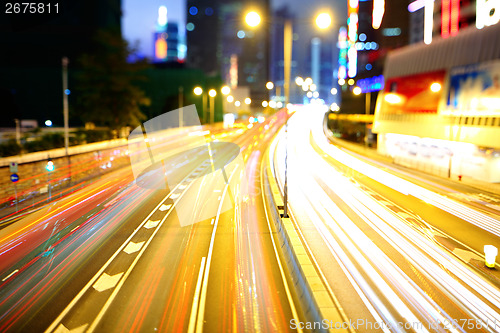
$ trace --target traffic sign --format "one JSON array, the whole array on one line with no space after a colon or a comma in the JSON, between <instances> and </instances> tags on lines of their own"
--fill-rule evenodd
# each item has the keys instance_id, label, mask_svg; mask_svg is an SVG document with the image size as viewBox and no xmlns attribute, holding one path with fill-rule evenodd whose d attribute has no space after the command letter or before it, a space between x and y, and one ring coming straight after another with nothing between
<instances>
[{"instance_id":1,"label":"traffic sign","mask_svg":"<svg viewBox=\"0 0 500 333\"><path fill-rule=\"evenodd\" d=\"M9 164L9 168L11 173L17 173L18 171L18 166L17 162L10 162Z\"/></svg>"},{"instance_id":2,"label":"traffic sign","mask_svg":"<svg viewBox=\"0 0 500 333\"><path fill-rule=\"evenodd\" d=\"M10 178L12 182L17 182L19 180L19 176L18 175L14 173L15 174L11 174Z\"/></svg>"}]
</instances>

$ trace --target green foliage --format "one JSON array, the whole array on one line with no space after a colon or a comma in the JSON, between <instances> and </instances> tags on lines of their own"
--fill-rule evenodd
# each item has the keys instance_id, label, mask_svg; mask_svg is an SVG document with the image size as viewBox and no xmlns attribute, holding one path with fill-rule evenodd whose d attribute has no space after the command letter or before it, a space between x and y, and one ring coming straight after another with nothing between
<instances>
[{"instance_id":1,"label":"green foliage","mask_svg":"<svg viewBox=\"0 0 500 333\"><path fill-rule=\"evenodd\" d=\"M127 58L132 51L125 40L121 36L119 32L107 31L99 31L95 37L95 51L84 55L78 60L81 70L76 76L77 111L84 122L92 122L101 126L107 126L115 130L125 126L138 126L145 117L139 107L149 105L150 101L141 89L136 86L137 82L146 79L140 75L140 71L147 67L146 62L128 63Z\"/></svg>"},{"instance_id":2,"label":"green foliage","mask_svg":"<svg viewBox=\"0 0 500 333\"><path fill-rule=\"evenodd\" d=\"M75 131L73 141L76 144L83 144L104 141L113 139L113 136L110 130L100 130L96 129L92 130L80 129Z\"/></svg>"},{"instance_id":3,"label":"green foliage","mask_svg":"<svg viewBox=\"0 0 500 333\"><path fill-rule=\"evenodd\" d=\"M0 156L2 157L18 155L21 153L22 147L23 146L19 145L15 139L12 139L0 144Z\"/></svg>"},{"instance_id":4,"label":"green foliage","mask_svg":"<svg viewBox=\"0 0 500 333\"><path fill-rule=\"evenodd\" d=\"M33 152L47 150L56 148L60 148L64 147L64 133L60 132L54 133L48 133L33 141L29 141L24 144L24 150L27 152Z\"/></svg>"}]
</instances>

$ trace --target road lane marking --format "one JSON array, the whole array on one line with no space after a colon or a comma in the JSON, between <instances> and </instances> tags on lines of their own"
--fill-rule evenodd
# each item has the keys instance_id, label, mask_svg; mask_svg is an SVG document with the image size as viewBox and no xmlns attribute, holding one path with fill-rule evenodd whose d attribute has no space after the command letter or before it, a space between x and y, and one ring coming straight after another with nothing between
<instances>
[{"instance_id":1,"label":"road lane marking","mask_svg":"<svg viewBox=\"0 0 500 333\"><path fill-rule=\"evenodd\" d=\"M179 185L178 189L183 190L185 189L187 185L182 184L184 185Z\"/></svg>"},{"instance_id":2,"label":"road lane marking","mask_svg":"<svg viewBox=\"0 0 500 333\"><path fill-rule=\"evenodd\" d=\"M70 231L70 233L71 233L80 227L80 225L77 226Z\"/></svg>"},{"instance_id":3,"label":"road lane marking","mask_svg":"<svg viewBox=\"0 0 500 333\"><path fill-rule=\"evenodd\" d=\"M84 324L76 328L72 329L71 330L67 328L62 324L60 324L55 331L55 333L81 333L85 332L86 328L87 328L88 324Z\"/></svg>"},{"instance_id":4,"label":"road lane marking","mask_svg":"<svg viewBox=\"0 0 500 333\"><path fill-rule=\"evenodd\" d=\"M52 332L61 321L69 312L88 290L111 263L120 253L126 245L146 223L150 218L164 203L169 197L169 195L167 195L148 215L139 226L134 231L120 247L108 260L94 276L85 286L75 297L47 329L45 332Z\"/></svg>"},{"instance_id":5,"label":"road lane marking","mask_svg":"<svg viewBox=\"0 0 500 333\"><path fill-rule=\"evenodd\" d=\"M104 315L107 311L113 301L123 285L141 257L160 229L161 226L170 214L166 214L161 221L158 228L155 229L153 233L144 245L127 270L124 275L122 279L119 280L118 284L104 305L101 309L96 317L87 331L89 333L93 332Z\"/></svg>"},{"instance_id":6,"label":"road lane marking","mask_svg":"<svg viewBox=\"0 0 500 333\"><path fill-rule=\"evenodd\" d=\"M188 329L188 333L194 333L196 325L196 319L198 311L199 303L200 293L203 277L203 275L205 267L206 257L202 257L198 278L195 290L192 306Z\"/></svg>"},{"instance_id":7,"label":"road lane marking","mask_svg":"<svg viewBox=\"0 0 500 333\"><path fill-rule=\"evenodd\" d=\"M478 255L473 252L459 248L455 248L452 252L453 253L460 258L466 262L469 263L471 259L474 259L480 261L485 261L483 260L485 259Z\"/></svg>"},{"instance_id":8,"label":"road lane marking","mask_svg":"<svg viewBox=\"0 0 500 333\"><path fill-rule=\"evenodd\" d=\"M169 210L172 205L173 204L169 204L167 205L164 204L158 209L163 212ZM172 196L171 197L172 199Z\"/></svg>"},{"instance_id":9,"label":"road lane marking","mask_svg":"<svg viewBox=\"0 0 500 333\"><path fill-rule=\"evenodd\" d=\"M178 193L174 193L169 197L172 199L176 199L181 195Z\"/></svg>"},{"instance_id":10,"label":"road lane marking","mask_svg":"<svg viewBox=\"0 0 500 333\"><path fill-rule=\"evenodd\" d=\"M131 241L124 249L123 251L128 254L131 254L136 252L140 250L144 244L146 242L142 241L144 242L135 243Z\"/></svg>"},{"instance_id":11,"label":"road lane marking","mask_svg":"<svg viewBox=\"0 0 500 333\"><path fill-rule=\"evenodd\" d=\"M212 234L210 242L205 271L204 272L203 282L200 299L199 312L196 325L196 333L201 333L203 330L204 315L205 311L206 297L208 286L208 281L212 256L213 252L215 237L216 232L220 215L224 200L221 200L217 211ZM237 169L235 168L229 177L228 183L224 187L222 197L225 198L230 181L234 174Z\"/></svg>"},{"instance_id":12,"label":"road lane marking","mask_svg":"<svg viewBox=\"0 0 500 333\"><path fill-rule=\"evenodd\" d=\"M147 226L152 226L157 221L150 221L151 216L161 208L164 210L169 209L176 204L180 200L178 200L173 204L166 205L164 204L166 200L172 197L173 192L177 190L179 185L177 185L148 215L139 225L118 249L99 270L92 278L73 299L45 331L46 333L51 332L56 328L87 292L108 267L137 233L141 228L145 226L147 222L152 222ZM169 215L170 210L157 225L158 226L142 248L123 276L118 282L112 293L92 323L87 331L89 333L95 330L98 324L104 315L135 266ZM186 177L183 181L192 180L194 179ZM185 193L185 191L180 194L181 198ZM187 185L190 187L192 183Z\"/></svg>"},{"instance_id":13,"label":"road lane marking","mask_svg":"<svg viewBox=\"0 0 500 333\"><path fill-rule=\"evenodd\" d=\"M144 225L144 228L149 229L156 227L160 222L161 220L154 221L150 220Z\"/></svg>"},{"instance_id":14,"label":"road lane marking","mask_svg":"<svg viewBox=\"0 0 500 333\"><path fill-rule=\"evenodd\" d=\"M3 279L2 278L2 282L6 281L7 280L12 276L18 272L20 270L18 269L17 269L13 271L7 276Z\"/></svg>"},{"instance_id":15,"label":"road lane marking","mask_svg":"<svg viewBox=\"0 0 500 333\"><path fill-rule=\"evenodd\" d=\"M265 214L266 219L268 227L270 233L269 233L273 246L274 253L277 261L280 273L285 290L286 295L291 309L292 315L296 322L300 322L299 318L288 284L277 250L270 223L268 216L268 212L267 210L266 203L264 200L264 190L262 178L260 183L263 203ZM302 332L299 326L297 329L298 332ZM262 177L262 169L261 167L260 178Z\"/></svg>"},{"instance_id":16,"label":"road lane marking","mask_svg":"<svg viewBox=\"0 0 500 333\"><path fill-rule=\"evenodd\" d=\"M110 289L115 287L120 279L123 275L124 273L122 272L111 276L105 273L102 274L101 277L97 280L93 286L94 289L100 292Z\"/></svg>"}]
</instances>

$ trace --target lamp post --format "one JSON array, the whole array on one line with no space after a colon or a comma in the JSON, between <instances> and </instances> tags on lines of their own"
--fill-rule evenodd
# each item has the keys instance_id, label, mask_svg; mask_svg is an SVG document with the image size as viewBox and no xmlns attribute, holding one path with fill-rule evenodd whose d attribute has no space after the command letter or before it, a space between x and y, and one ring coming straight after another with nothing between
<instances>
[{"instance_id":1,"label":"lamp post","mask_svg":"<svg viewBox=\"0 0 500 333\"><path fill-rule=\"evenodd\" d=\"M62 57L62 69L63 91L63 106L64 128L64 133L65 153L68 157L69 136L68 113L68 96L69 92L68 87L68 74L67 69L69 62L68 57Z\"/></svg>"},{"instance_id":2,"label":"lamp post","mask_svg":"<svg viewBox=\"0 0 500 333\"><path fill-rule=\"evenodd\" d=\"M214 122L215 104L215 97L217 93L215 89L210 89L208 93L210 98L209 100L210 102L210 123L213 124Z\"/></svg>"},{"instance_id":3,"label":"lamp post","mask_svg":"<svg viewBox=\"0 0 500 333\"><path fill-rule=\"evenodd\" d=\"M369 91L365 92L365 115L370 115L371 101L371 93L372 92ZM368 132L368 122L365 122L365 145L368 146L368 137L369 139ZM353 88L353 94L357 96L361 94L362 93L362 89L358 86L357 86Z\"/></svg>"},{"instance_id":4,"label":"lamp post","mask_svg":"<svg viewBox=\"0 0 500 333\"><path fill-rule=\"evenodd\" d=\"M206 105L207 103L206 98L206 94L203 93L203 89L200 87L198 86L194 88L193 93L197 96L202 96L202 108L203 118L205 118L206 117L205 112L206 114Z\"/></svg>"},{"instance_id":5,"label":"lamp post","mask_svg":"<svg viewBox=\"0 0 500 333\"><path fill-rule=\"evenodd\" d=\"M55 167L53 162L51 158L49 157L46 165L46 169L48 172L48 201L52 200L51 199L51 187L50 183L51 179L51 172L54 171Z\"/></svg>"},{"instance_id":6,"label":"lamp post","mask_svg":"<svg viewBox=\"0 0 500 333\"><path fill-rule=\"evenodd\" d=\"M284 96L284 106L288 105L289 102L290 92L291 60L292 56L293 30L291 19L284 19ZM287 133L289 112L286 113L285 132L285 140L286 144L285 149L285 169L284 192L284 212L283 217L288 218L288 210L287 206L288 198L287 175ZM317 16L316 21L317 26L321 29L325 29L329 27L332 21L330 15L327 13L322 13ZM255 27L259 25L261 21L260 15L252 10L246 15L245 20L250 27Z\"/></svg>"}]
</instances>

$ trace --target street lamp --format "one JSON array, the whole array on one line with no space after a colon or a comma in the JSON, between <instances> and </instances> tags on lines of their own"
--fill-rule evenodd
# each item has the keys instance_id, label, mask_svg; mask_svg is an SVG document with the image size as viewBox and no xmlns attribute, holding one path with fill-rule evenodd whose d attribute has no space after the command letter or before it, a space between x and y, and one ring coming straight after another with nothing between
<instances>
[{"instance_id":1,"label":"street lamp","mask_svg":"<svg viewBox=\"0 0 500 333\"><path fill-rule=\"evenodd\" d=\"M291 19L284 19L284 36L283 34L284 47L284 104L288 105L290 98L290 87L291 65L292 53L293 31L292 23ZM288 199L287 180L287 153L285 153L285 169L284 192L284 212L283 217L288 218L288 212L287 203ZM316 20L317 25L322 29L327 28L331 23L331 17L326 13L321 13ZM244 19L249 26L253 27L257 26L261 20L259 15L255 12L249 12ZM287 133L288 118L285 124L285 133ZM307 78L311 81L308 85L312 84L312 78ZM327 25L327 21L329 21Z\"/></svg>"},{"instance_id":2,"label":"street lamp","mask_svg":"<svg viewBox=\"0 0 500 333\"><path fill-rule=\"evenodd\" d=\"M323 30L328 28L331 25L332 21L331 16L327 13L321 13L317 16L316 20L316 24L318 27L318 28Z\"/></svg>"},{"instance_id":3,"label":"street lamp","mask_svg":"<svg viewBox=\"0 0 500 333\"><path fill-rule=\"evenodd\" d=\"M198 96L202 94L203 93L203 89L201 87L197 86L196 88L195 86L193 93L194 91L194 94Z\"/></svg>"},{"instance_id":4,"label":"street lamp","mask_svg":"<svg viewBox=\"0 0 500 333\"><path fill-rule=\"evenodd\" d=\"M207 103L206 98L206 94L203 94L203 90L200 86L196 86L193 91L196 96L202 96L202 106L203 118L205 118L205 108Z\"/></svg>"},{"instance_id":5,"label":"street lamp","mask_svg":"<svg viewBox=\"0 0 500 333\"><path fill-rule=\"evenodd\" d=\"M245 17L245 22L251 27L255 27L259 25L261 21L260 15L256 12L255 11L251 11L247 13Z\"/></svg>"},{"instance_id":6,"label":"street lamp","mask_svg":"<svg viewBox=\"0 0 500 333\"><path fill-rule=\"evenodd\" d=\"M215 104L215 99L214 99L217 94L216 90L214 89L210 89L208 93L208 94L210 98L210 123L213 124L214 122Z\"/></svg>"},{"instance_id":7,"label":"street lamp","mask_svg":"<svg viewBox=\"0 0 500 333\"><path fill-rule=\"evenodd\" d=\"M367 116L370 115L371 103L371 92L369 91L365 91L365 113ZM368 122L366 122L365 129L365 145L369 146L369 139L368 128L369 130ZM354 95L358 96L359 95L363 92L361 88L359 86L355 86L352 91Z\"/></svg>"},{"instance_id":8,"label":"street lamp","mask_svg":"<svg viewBox=\"0 0 500 333\"><path fill-rule=\"evenodd\" d=\"M51 179L51 172L54 171L55 167L53 162L51 158L48 158L48 159L47 163L45 167L48 172L48 199L50 202L51 198L51 187L50 183Z\"/></svg>"}]
</instances>

